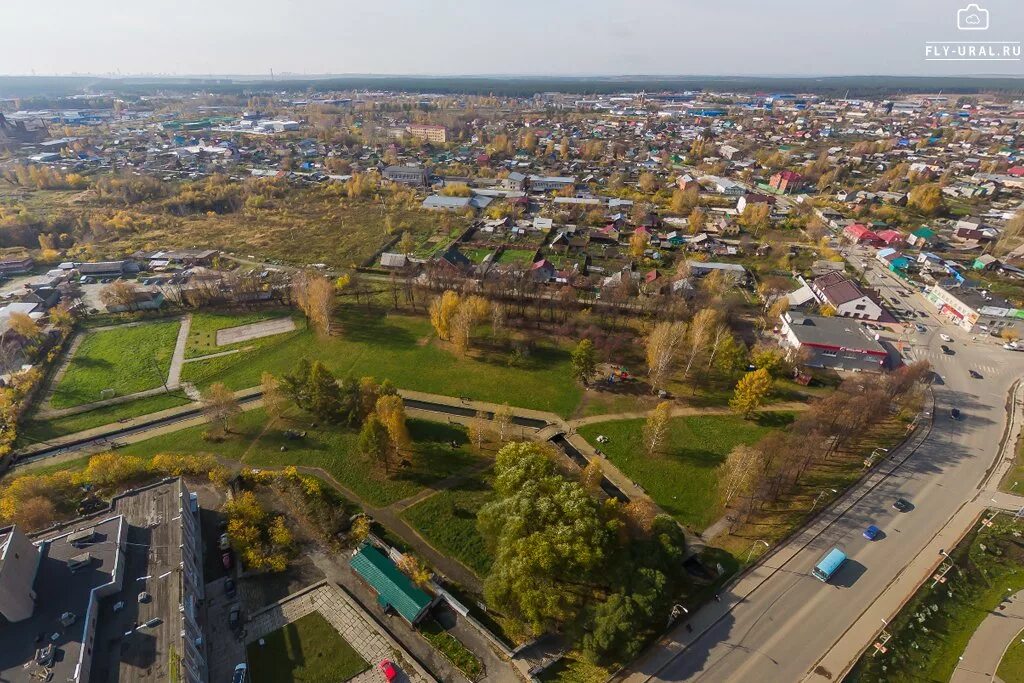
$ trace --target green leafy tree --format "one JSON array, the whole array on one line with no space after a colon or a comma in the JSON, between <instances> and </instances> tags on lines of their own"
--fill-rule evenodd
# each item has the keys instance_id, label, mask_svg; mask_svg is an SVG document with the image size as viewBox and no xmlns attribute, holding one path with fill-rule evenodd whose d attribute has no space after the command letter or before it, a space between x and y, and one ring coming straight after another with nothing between
<instances>
[{"instance_id":1,"label":"green leafy tree","mask_svg":"<svg viewBox=\"0 0 1024 683\"><path fill-rule=\"evenodd\" d=\"M588 384L590 379L596 373L596 355L593 342L588 339L582 339L572 351L570 358L573 376L584 384Z\"/></svg>"},{"instance_id":2,"label":"green leafy tree","mask_svg":"<svg viewBox=\"0 0 1024 683\"><path fill-rule=\"evenodd\" d=\"M280 387L281 391L300 408L308 410L310 405L308 392L311 369L311 363L307 358L303 358L298 361L294 370L281 378Z\"/></svg>"},{"instance_id":3,"label":"green leafy tree","mask_svg":"<svg viewBox=\"0 0 1024 683\"><path fill-rule=\"evenodd\" d=\"M336 379L327 367L319 361L315 361L311 366L308 383L309 410L316 416L321 419L333 422L340 420L341 396L341 391Z\"/></svg>"},{"instance_id":4,"label":"green leafy tree","mask_svg":"<svg viewBox=\"0 0 1024 683\"><path fill-rule=\"evenodd\" d=\"M392 449L387 428L376 414L372 414L364 421L358 440L358 449L363 455L380 464L384 469L386 474L390 474Z\"/></svg>"}]
</instances>

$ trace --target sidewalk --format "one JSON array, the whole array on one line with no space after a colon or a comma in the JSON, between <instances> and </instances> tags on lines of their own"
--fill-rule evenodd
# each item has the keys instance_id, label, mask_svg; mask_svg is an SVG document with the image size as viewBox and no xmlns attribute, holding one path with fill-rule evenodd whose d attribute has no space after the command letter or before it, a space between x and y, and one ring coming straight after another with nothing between
<instances>
[{"instance_id":1,"label":"sidewalk","mask_svg":"<svg viewBox=\"0 0 1024 683\"><path fill-rule=\"evenodd\" d=\"M969 642L949 683L988 683L992 681L1005 651L1024 627L1024 590L1011 596L998 610L990 613L976 630Z\"/></svg>"}]
</instances>

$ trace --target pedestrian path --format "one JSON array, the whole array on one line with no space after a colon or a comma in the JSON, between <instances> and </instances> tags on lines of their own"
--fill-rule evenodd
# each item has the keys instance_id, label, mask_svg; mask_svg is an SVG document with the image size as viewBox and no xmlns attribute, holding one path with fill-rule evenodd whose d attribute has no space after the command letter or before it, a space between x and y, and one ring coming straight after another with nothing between
<instances>
[{"instance_id":1,"label":"pedestrian path","mask_svg":"<svg viewBox=\"0 0 1024 683\"><path fill-rule=\"evenodd\" d=\"M951 678L949 683L987 683L994 680L997 669L1005 651L1024 628L1024 590L1009 597L984 619L971 638Z\"/></svg>"}]
</instances>

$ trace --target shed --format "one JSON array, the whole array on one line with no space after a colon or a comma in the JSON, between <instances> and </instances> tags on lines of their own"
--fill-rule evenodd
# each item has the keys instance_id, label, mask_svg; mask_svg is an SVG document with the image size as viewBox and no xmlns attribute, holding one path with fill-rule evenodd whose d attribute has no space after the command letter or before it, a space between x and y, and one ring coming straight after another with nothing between
<instances>
[{"instance_id":1,"label":"shed","mask_svg":"<svg viewBox=\"0 0 1024 683\"><path fill-rule=\"evenodd\" d=\"M397 568L395 564L375 547L364 543L350 559L350 566L377 594L379 604L386 609L390 607L412 625L418 623L425 615L432 601L429 595L415 586L411 580Z\"/></svg>"}]
</instances>

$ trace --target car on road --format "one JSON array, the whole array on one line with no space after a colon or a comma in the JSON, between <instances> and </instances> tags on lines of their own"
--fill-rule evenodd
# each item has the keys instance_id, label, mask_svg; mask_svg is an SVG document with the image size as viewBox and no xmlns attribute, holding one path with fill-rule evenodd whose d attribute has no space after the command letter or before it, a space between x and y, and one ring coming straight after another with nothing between
<instances>
[{"instance_id":1,"label":"car on road","mask_svg":"<svg viewBox=\"0 0 1024 683\"><path fill-rule=\"evenodd\" d=\"M919 332L923 333L927 331L927 329L924 325L920 324L916 324L915 326L918 332Z\"/></svg>"},{"instance_id":2,"label":"car on road","mask_svg":"<svg viewBox=\"0 0 1024 683\"><path fill-rule=\"evenodd\" d=\"M945 355L955 355L955 353L951 348L944 344L940 346L940 347L942 351Z\"/></svg>"},{"instance_id":3,"label":"car on road","mask_svg":"<svg viewBox=\"0 0 1024 683\"><path fill-rule=\"evenodd\" d=\"M975 370L970 368L969 372L970 376L975 379L981 379L982 375Z\"/></svg>"},{"instance_id":4,"label":"car on road","mask_svg":"<svg viewBox=\"0 0 1024 683\"><path fill-rule=\"evenodd\" d=\"M137 597L137 601L141 604L149 603L152 600L152 596L147 592L140 592Z\"/></svg>"},{"instance_id":5,"label":"car on road","mask_svg":"<svg viewBox=\"0 0 1024 683\"><path fill-rule=\"evenodd\" d=\"M392 662L387 659L379 661L378 668L379 670L387 681L392 681L397 677L397 672Z\"/></svg>"},{"instance_id":6,"label":"car on road","mask_svg":"<svg viewBox=\"0 0 1024 683\"><path fill-rule=\"evenodd\" d=\"M872 541L877 538L881 531L878 527L872 524L870 525L864 530L863 535L867 540Z\"/></svg>"},{"instance_id":7,"label":"car on road","mask_svg":"<svg viewBox=\"0 0 1024 683\"><path fill-rule=\"evenodd\" d=\"M240 609L236 607L231 610L229 614L228 620L228 624L231 629L236 629L240 626L241 622L241 614Z\"/></svg>"},{"instance_id":8,"label":"car on road","mask_svg":"<svg viewBox=\"0 0 1024 683\"><path fill-rule=\"evenodd\" d=\"M899 498L893 503L892 507L896 510L903 513L908 512L913 509L913 505L905 499Z\"/></svg>"},{"instance_id":9,"label":"car on road","mask_svg":"<svg viewBox=\"0 0 1024 683\"><path fill-rule=\"evenodd\" d=\"M222 533L219 539L219 549L223 551L228 550L230 546L230 541L229 537L227 533Z\"/></svg>"},{"instance_id":10,"label":"car on road","mask_svg":"<svg viewBox=\"0 0 1024 683\"><path fill-rule=\"evenodd\" d=\"M232 677L232 683L246 683L247 679L247 665L244 663L240 663L235 668Z\"/></svg>"},{"instance_id":11,"label":"car on road","mask_svg":"<svg viewBox=\"0 0 1024 683\"><path fill-rule=\"evenodd\" d=\"M957 420L959 420L961 416L961 413L959 409L954 407L955 408L951 408L950 414L952 419Z\"/></svg>"},{"instance_id":12,"label":"car on road","mask_svg":"<svg viewBox=\"0 0 1024 683\"><path fill-rule=\"evenodd\" d=\"M941 333L940 336L941 339L946 342L953 342L952 337L944 333Z\"/></svg>"}]
</instances>

